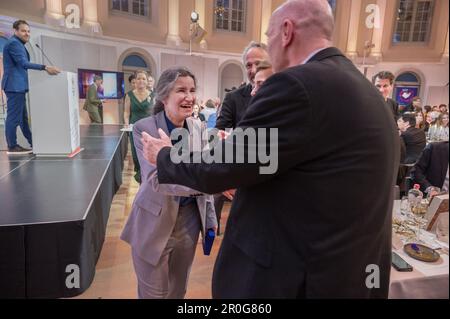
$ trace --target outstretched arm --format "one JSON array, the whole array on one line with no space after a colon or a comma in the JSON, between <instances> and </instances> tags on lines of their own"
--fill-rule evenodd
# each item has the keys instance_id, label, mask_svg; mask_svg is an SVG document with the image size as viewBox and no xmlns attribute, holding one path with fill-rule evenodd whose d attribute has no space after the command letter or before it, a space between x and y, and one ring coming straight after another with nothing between
<instances>
[{"instance_id":1,"label":"outstretched arm","mask_svg":"<svg viewBox=\"0 0 450 319\"><path fill-rule=\"evenodd\" d=\"M143 132L138 121L138 124L133 127L133 138L139 162L141 167L141 171L142 179L143 183L147 183L151 184L153 191L166 195L181 196L185 197L203 195L202 193L196 190L180 185L160 184L158 180L158 174L157 176L156 166L151 164L143 157L143 153L142 134L148 134ZM171 144L170 140L165 139L165 142Z\"/></svg>"},{"instance_id":2,"label":"outstretched arm","mask_svg":"<svg viewBox=\"0 0 450 319\"><path fill-rule=\"evenodd\" d=\"M221 141L210 151L206 151L201 154L193 153L181 163L177 163L171 159L172 148L160 140L144 135L144 155L152 163L157 163L159 184L181 184L209 194L219 193L231 189L262 183L285 171L301 162L306 152L302 146L309 142L312 129L312 110L305 89L300 82L288 74L279 73L271 77L262 88L251 104L240 124L241 130L237 129L225 141ZM230 155L229 149L238 149L243 161L237 161L235 157L232 163L226 163L225 158ZM252 141L244 136L253 133L257 138ZM194 163L194 158L200 158L202 162ZM216 160L221 159L221 164ZM248 160L256 158L255 161Z\"/></svg>"}]
</instances>

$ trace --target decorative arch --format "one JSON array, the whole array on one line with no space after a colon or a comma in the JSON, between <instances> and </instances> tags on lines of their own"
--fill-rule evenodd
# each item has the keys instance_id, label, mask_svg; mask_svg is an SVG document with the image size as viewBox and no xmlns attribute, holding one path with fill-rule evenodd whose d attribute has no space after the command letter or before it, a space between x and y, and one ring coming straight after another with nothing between
<instances>
[{"instance_id":1,"label":"decorative arch","mask_svg":"<svg viewBox=\"0 0 450 319\"><path fill-rule=\"evenodd\" d=\"M425 78L424 74L420 71L416 69L409 69L402 69L397 72L394 84L394 89L395 99L402 105L406 105L410 103L414 97L418 96L423 99L423 95L425 84Z\"/></svg>"},{"instance_id":2,"label":"decorative arch","mask_svg":"<svg viewBox=\"0 0 450 319\"><path fill-rule=\"evenodd\" d=\"M128 75L132 73L138 69L146 69L157 81L157 75L158 77L156 63L152 56L149 53L149 52L141 48L136 47L132 47L124 51L120 56L118 60L118 70L119 70L125 73L125 85L128 90ZM140 58L144 61L147 66L147 68L127 66L124 66L124 61L131 56L136 56Z\"/></svg>"},{"instance_id":3,"label":"decorative arch","mask_svg":"<svg viewBox=\"0 0 450 319\"><path fill-rule=\"evenodd\" d=\"M240 69L242 73L242 77L241 82L246 81L246 71L242 63L238 60L228 60L226 61L220 65L218 75L219 73L219 82L218 80L220 92L219 96L222 101L225 95L226 94L225 89L227 89L227 83L224 83L224 79L223 76L228 67L232 66L236 66ZM237 88L240 84L241 83L236 83L235 85Z\"/></svg>"}]
</instances>

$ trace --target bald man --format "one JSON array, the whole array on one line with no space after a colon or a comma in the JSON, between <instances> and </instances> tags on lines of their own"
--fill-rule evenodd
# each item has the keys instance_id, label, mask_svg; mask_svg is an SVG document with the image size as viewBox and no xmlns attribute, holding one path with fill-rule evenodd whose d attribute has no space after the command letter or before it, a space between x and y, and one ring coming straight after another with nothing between
<instances>
[{"instance_id":1,"label":"bald man","mask_svg":"<svg viewBox=\"0 0 450 319\"><path fill-rule=\"evenodd\" d=\"M213 193L234 188L238 188L231 210L224 238L215 265L212 284L213 298L387 298L390 274L393 191L399 158L398 134L389 109L385 107L383 98L376 89L339 50L331 46L334 22L332 12L326 0L293 0L287 2L275 11L269 23L268 36L268 50L275 74L268 79L255 95L238 128L278 128L278 169L275 174L265 176L260 169L263 163L208 164L209 157L199 164L173 164L170 157L170 140L163 135L161 139L144 136L146 158L157 165L159 182L165 184L181 184L206 193ZM231 136L215 147L215 151L227 144L238 144ZM236 129L234 135L242 135Z\"/></svg>"}]
</instances>

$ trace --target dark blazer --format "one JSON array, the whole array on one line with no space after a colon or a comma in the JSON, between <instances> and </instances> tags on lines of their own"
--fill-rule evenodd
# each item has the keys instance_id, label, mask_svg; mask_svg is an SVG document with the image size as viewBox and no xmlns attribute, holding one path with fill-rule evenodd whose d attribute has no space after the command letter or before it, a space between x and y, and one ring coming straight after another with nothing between
<instances>
[{"instance_id":1,"label":"dark blazer","mask_svg":"<svg viewBox=\"0 0 450 319\"><path fill-rule=\"evenodd\" d=\"M13 35L7 42L3 50L3 59L4 73L2 81L2 88L5 92L26 93L29 89L28 76L27 69L41 70L45 70L45 65L30 63L30 56L23 43L20 39Z\"/></svg>"},{"instance_id":2,"label":"dark blazer","mask_svg":"<svg viewBox=\"0 0 450 319\"><path fill-rule=\"evenodd\" d=\"M442 142L438 143L431 143L426 147L417 163L411 172L411 176L415 183L421 185L421 190L425 191L428 187L433 186L441 188L443 186L449 165L449 142Z\"/></svg>"},{"instance_id":3,"label":"dark blazer","mask_svg":"<svg viewBox=\"0 0 450 319\"><path fill-rule=\"evenodd\" d=\"M395 100L388 98L386 102L386 103L391 110L394 116L394 119L397 120L399 113L399 105Z\"/></svg>"},{"instance_id":4,"label":"dark blazer","mask_svg":"<svg viewBox=\"0 0 450 319\"><path fill-rule=\"evenodd\" d=\"M213 298L387 298L390 276L393 188L396 179L400 148L397 128L392 120L392 115L378 91L337 48L328 48L316 54L308 63L290 68L269 78L256 94L239 125L240 128L278 128L278 171L272 175L262 175L258 164L173 164L170 159L170 148L163 148L158 156L157 166L160 183L178 183L207 193L217 193L227 189L238 188L232 207L221 248L216 263L213 278ZM380 289L368 289L366 282L371 264L379 267ZM216 151L230 143L238 144L230 137L215 147Z\"/></svg>"},{"instance_id":5,"label":"dark blazer","mask_svg":"<svg viewBox=\"0 0 450 319\"><path fill-rule=\"evenodd\" d=\"M423 130L414 127L410 127L404 132L401 135L406 147L406 154L404 164L412 164L416 163L425 147L426 147L426 136Z\"/></svg>"},{"instance_id":6,"label":"dark blazer","mask_svg":"<svg viewBox=\"0 0 450 319\"><path fill-rule=\"evenodd\" d=\"M251 98L252 85L248 84L227 94L224 99L221 109L220 113L216 122L216 128L220 130L224 130L228 128L236 128L246 111L250 102Z\"/></svg>"}]
</instances>

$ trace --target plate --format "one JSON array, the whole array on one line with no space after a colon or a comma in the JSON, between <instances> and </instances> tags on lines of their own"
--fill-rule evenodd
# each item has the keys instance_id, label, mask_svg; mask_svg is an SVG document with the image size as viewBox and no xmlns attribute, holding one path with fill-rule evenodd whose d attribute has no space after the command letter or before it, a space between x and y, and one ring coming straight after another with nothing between
<instances>
[{"instance_id":1,"label":"plate","mask_svg":"<svg viewBox=\"0 0 450 319\"><path fill-rule=\"evenodd\" d=\"M439 253L435 250L429 247L419 244L412 243L410 244L406 244L404 247L404 251L411 257L418 260L426 262L434 262L439 261L440 257Z\"/></svg>"}]
</instances>

